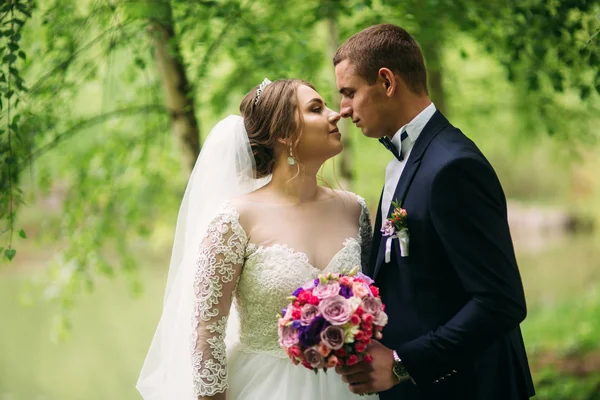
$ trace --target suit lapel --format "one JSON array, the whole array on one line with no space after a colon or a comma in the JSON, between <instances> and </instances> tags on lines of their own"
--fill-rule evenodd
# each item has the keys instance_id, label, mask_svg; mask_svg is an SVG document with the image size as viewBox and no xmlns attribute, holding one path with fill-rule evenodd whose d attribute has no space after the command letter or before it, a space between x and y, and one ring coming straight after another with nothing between
<instances>
[{"instance_id":1,"label":"suit lapel","mask_svg":"<svg viewBox=\"0 0 600 400\"><path fill-rule=\"evenodd\" d=\"M403 170L397 185L392 199L397 201L402 205L415 175L421 164L422 158L428 146L441 130L450 124L440 111L436 111L423 129L416 141ZM384 257L385 239L384 241L379 233L378 248L373 278L376 277L383 263ZM389 207L387 218L389 218L393 212L393 207ZM380 221L379 228L382 223L380 214L378 217ZM380 208L382 207L380 199Z\"/></svg>"},{"instance_id":2,"label":"suit lapel","mask_svg":"<svg viewBox=\"0 0 600 400\"><path fill-rule=\"evenodd\" d=\"M367 275L372 276L375 270L375 266L378 259L379 249L380 244L381 240L381 234L380 230L382 225L382 221L381 212L382 205L383 189L380 196L379 203L375 220L375 224L374 228L372 246L370 254L369 261L368 265L370 270L368 271Z\"/></svg>"}]
</instances>

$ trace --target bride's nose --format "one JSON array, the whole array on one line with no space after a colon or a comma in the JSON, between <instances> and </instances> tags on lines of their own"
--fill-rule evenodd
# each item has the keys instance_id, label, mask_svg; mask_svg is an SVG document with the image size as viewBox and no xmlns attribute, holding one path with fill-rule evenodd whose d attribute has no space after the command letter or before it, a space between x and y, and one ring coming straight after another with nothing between
<instances>
[{"instance_id":1,"label":"bride's nose","mask_svg":"<svg viewBox=\"0 0 600 400\"><path fill-rule=\"evenodd\" d=\"M340 114L332 110L328 118L328 122L334 125L339 121L341 117Z\"/></svg>"}]
</instances>

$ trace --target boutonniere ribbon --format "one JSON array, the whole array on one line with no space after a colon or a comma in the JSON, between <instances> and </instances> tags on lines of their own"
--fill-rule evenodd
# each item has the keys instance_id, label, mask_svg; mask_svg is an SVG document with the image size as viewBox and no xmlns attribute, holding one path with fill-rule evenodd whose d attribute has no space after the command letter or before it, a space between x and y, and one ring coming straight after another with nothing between
<instances>
[{"instance_id":1,"label":"boutonniere ribbon","mask_svg":"<svg viewBox=\"0 0 600 400\"><path fill-rule=\"evenodd\" d=\"M394 239L398 239L401 257L408 257L409 253L409 235L407 223L407 212L396 201L392 201L392 205L394 208L391 218L386 219L383 224L381 230L383 236L387 238L385 246L385 263L389 263L391 259L391 247Z\"/></svg>"}]
</instances>

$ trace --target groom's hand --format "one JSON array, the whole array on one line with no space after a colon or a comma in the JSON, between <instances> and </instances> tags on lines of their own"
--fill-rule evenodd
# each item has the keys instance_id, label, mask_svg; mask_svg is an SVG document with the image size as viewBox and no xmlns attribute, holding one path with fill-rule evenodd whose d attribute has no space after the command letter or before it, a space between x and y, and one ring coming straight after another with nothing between
<instances>
[{"instance_id":1,"label":"groom's hand","mask_svg":"<svg viewBox=\"0 0 600 400\"><path fill-rule=\"evenodd\" d=\"M356 394L376 393L387 390L399 383L398 380L392 371L394 360L392 350L386 347L374 339L367 349L368 354L372 357L372 362L368 363L364 361L352 366L336 367L336 372L342 376L342 380L349 384L350 391Z\"/></svg>"}]
</instances>

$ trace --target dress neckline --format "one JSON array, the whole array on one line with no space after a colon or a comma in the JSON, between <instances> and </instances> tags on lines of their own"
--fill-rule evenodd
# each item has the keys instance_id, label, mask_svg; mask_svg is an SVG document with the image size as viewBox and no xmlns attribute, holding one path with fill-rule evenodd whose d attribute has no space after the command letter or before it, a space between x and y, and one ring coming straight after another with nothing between
<instances>
[{"instance_id":1,"label":"dress neckline","mask_svg":"<svg viewBox=\"0 0 600 400\"><path fill-rule=\"evenodd\" d=\"M259 245L249 242L247 247L251 249L248 258L253 256L261 251L278 250L284 251L289 254L299 259L307 266L311 269L320 273L327 271L334 263L335 260L349 247L350 243L356 242L360 244L359 238L355 237L348 237L343 242L342 246L332 257L324 268L317 267L311 263L307 254L301 251L298 251L286 244L280 244L278 243L270 245Z\"/></svg>"}]
</instances>

